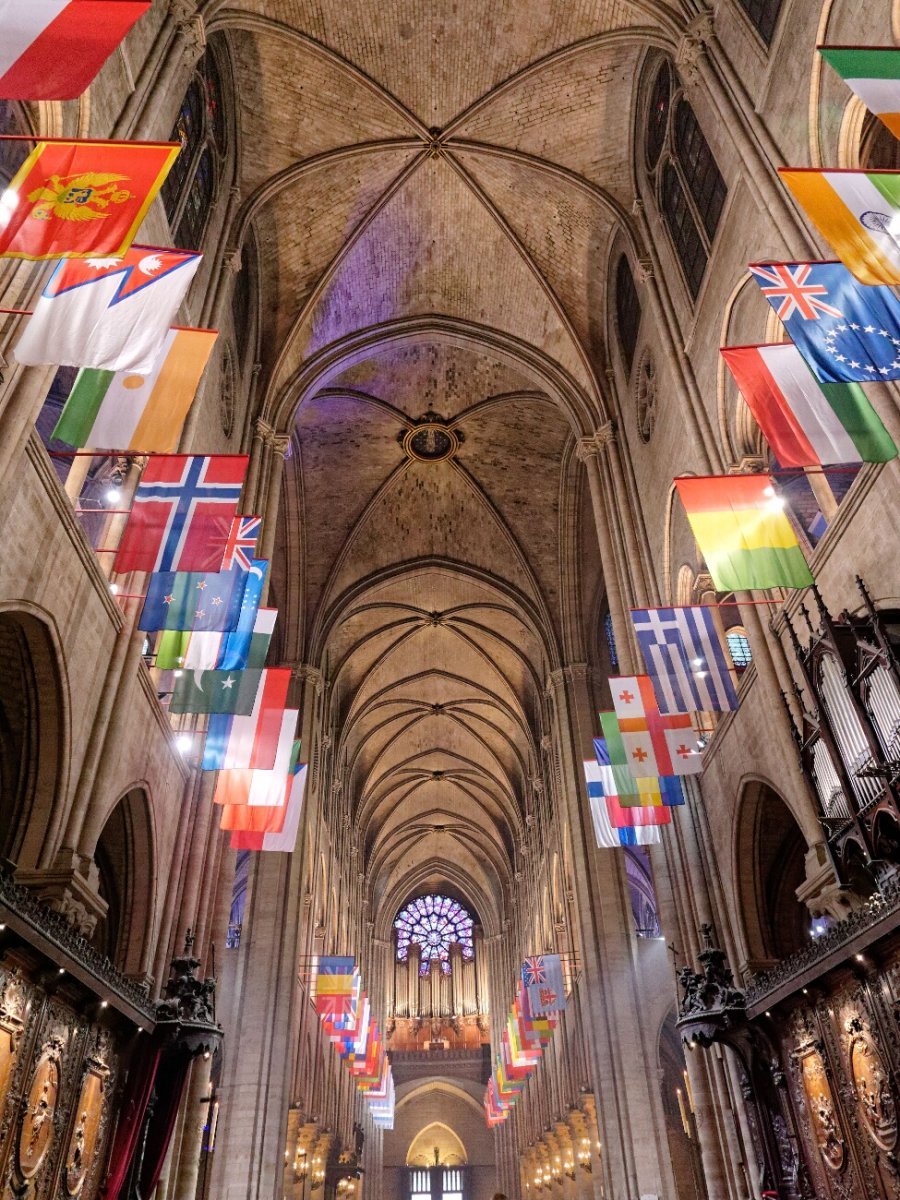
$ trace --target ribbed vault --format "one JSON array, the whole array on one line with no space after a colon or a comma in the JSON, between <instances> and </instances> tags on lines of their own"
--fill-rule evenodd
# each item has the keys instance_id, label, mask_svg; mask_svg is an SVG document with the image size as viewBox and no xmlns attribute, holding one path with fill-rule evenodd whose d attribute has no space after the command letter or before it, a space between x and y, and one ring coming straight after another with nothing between
<instances>
[{"instance_id":1,"label":"ribbed vault","mask_svg":"<svg viewBox=\"0 0 900 1200\"><path fill-rule=\"evenodd\" d=\"M382 925L413 890L446 886L469 901L486 924L498 929L539 764L547 674L591 646L603 588L589 501L573 464L573 440L609 419L605 398L608 258L616 235L631 239L633 89L647 47L673 45L686 14L675 0L550 0L523 19L516 0L485 7L472 1L409 0L375 11L360 0L326 8L315 0L226 0L211 13L208 28L228 40L241 112L240 203L233 240L255 235L260 293L260 395L266 420L292 436L274 576L285 659L319 666L325 675L335 769L351 800L373 916ZM449 432L453 452L427 460L408 450L410 433L426 421Z\"/></svg>"}]
</instances>

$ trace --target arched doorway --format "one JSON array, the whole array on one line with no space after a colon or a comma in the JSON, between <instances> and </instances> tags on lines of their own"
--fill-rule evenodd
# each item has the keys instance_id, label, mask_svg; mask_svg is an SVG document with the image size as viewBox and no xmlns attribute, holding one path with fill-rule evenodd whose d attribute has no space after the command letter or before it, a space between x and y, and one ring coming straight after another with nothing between
<instances>
[{"instance_id":1,"label":"arched doorway","mask_svg":"<svg viewBox=\"0 0 900 1200\"><path fill-rule=\"evenodd\" d=\"M496 1191L496 1171L493 1138L485 1123L480 1101L483 1085L475 1078L454 1080L432 1076L402 1083L399 1087L394 1129L384 1135L384 1196L404 1200L481 1200ZM395 1070L403 1070L403 1064L395 1064Z\"/></svg>"},{"instance_id":2,"label":"arched doorway","mask_svg":"<svg viewBox=\"0 0 900 1200\"><path fill-rule=\"evenodd\" d=\"M736 847L736 868L740 907L743 917L747 961L743 965L750 969L763 969L807 944L810 934L810 912L795 894L805 879L806 839L785 802L772 787L760 780L746 785L739 806Z\"/></svg>"},{"instance_id":3,"label":"arched doorway","mask_svg":"<svg viewBox=\"0 0 900 1200\"><path fill-rule=\"evenodd\" d=\"M94 860L98 870L98 892L108 907L105 917L99 920L93 938L94 945L117 967L128 974L139 975L147 970L146 954L152 921L154 862L154 843L149 805L144 789L135 787L126 793L115 806L104 824L94 852Z\"/></svg>"},{"instance_id":4,"label":"arched doorway","mask_svg":"<svg viewBox=\"0 0 900 1200\"><path fill-rule=\"evenodd\" d=\"M46 626L31 614L3 610L0 614L0 856L22 867L36 867L47 831L52 825L54 803L60 798L60 771L63 757L64 729L62 690L57 654Z\"/></svg>"}]
</instances>

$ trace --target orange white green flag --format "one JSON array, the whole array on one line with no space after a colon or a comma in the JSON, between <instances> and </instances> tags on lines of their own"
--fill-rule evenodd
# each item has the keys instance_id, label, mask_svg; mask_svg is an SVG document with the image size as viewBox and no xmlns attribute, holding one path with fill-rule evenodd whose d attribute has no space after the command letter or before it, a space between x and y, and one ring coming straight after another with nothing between
<instances>
[{"instance_id":1,"label":"orange white green flag","mask_svg":"<svg viewBox=\"0 0 900 1200\"><path fill-rule=\"evenodd\" d=\"M845 265L861 283L872 285L900 283L900 171L869 172L850 170L781 169L778 173L808 217Z\"/></svg>"},{"instance_id":2,"label":"orange white green flag","mask_svg":"<svg viewBox=\"0 0 900 1200\"><path fill-rule=\"evenodd\" d=\"M218 334L215 330L174 328L169 330L163 349L152 370L144 374L128 371L115 372L84 368L79 372L52 436L74 447L148 453L173 453L176 449L182 428Z\"/></svg>"},{"instance_id":3,"label":"orange white green flag","mask_svg":"<svg viewBox=\"0 0 900 1200\"><path fill-rule=\"evenodd\" d=\"M83 258L119 257L127 251L181 148L178 143L65 140L40 141L0 197L0 257L12 257L34 261L66 257Z\"/></svg>"},{"instance_id":4,"label":"orange white green flag","mask_svg":"<svg viewBox=\"0 0 900 1200\"><path fill-rule=\"evenodd\" d=\"M676 478L674 482L683 503L687 518L717 589L723 592L781 587L801 588L811 585L813 578L784 509L784 502L776 493L772 479L767 474Z\"/></svg>"},{"instance_id":5,"label":"orange white green flag","mask_svg":"<svg viewBox=\"0 0 900 1200\"><path fill-rule=\"evenodd\" d=\"M900 49L893 47L819 46L818 51L870 111L880 119L896 137L900 138Z\"/></svg>"}]
</instances>

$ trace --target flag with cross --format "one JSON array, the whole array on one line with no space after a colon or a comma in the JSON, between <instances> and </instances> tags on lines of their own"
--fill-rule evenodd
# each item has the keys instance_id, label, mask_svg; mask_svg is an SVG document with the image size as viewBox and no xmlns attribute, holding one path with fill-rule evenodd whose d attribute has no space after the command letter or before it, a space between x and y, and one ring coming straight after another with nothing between
<instances>
[{"instance_id":1,"label":"flag with cross","mask_svg":"<svg viewBox=\"0 0 900 1200\"><path fill-rule=\"evenodd\" d=\"M609 683L629 767L634 777L683 775L699 773L702 769L702 756L697 748L691 718L683 714L660 714L651 679L646 675L627 677L610 677Z\"/></svg>"}]
</instances>

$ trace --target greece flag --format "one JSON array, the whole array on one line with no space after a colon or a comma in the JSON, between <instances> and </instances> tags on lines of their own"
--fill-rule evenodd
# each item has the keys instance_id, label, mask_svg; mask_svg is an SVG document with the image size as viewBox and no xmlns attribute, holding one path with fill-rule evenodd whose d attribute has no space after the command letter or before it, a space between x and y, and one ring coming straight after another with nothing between
<instances>
[{"instance_id":1,"label":"greece flag","mask_svg":"<svg viewBox=\"0 0 900 1200\"><path fill-rule=\"evenodd\" d=\"M737 710L738 701L728 664L712 612L707 608L695 606L632 610L632 617L638 641L655 693L660 713L669 714Z\"/></svg>"}]
</instances>

